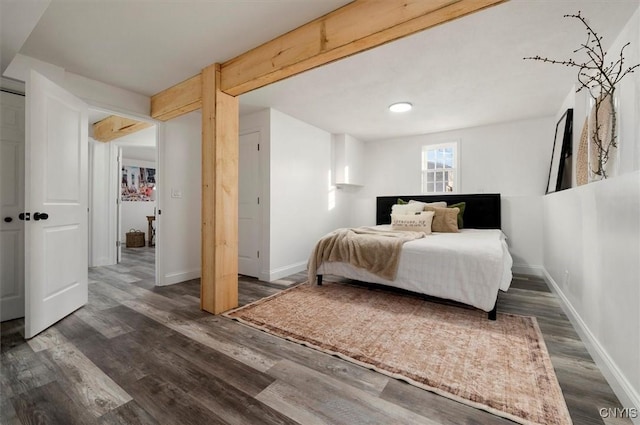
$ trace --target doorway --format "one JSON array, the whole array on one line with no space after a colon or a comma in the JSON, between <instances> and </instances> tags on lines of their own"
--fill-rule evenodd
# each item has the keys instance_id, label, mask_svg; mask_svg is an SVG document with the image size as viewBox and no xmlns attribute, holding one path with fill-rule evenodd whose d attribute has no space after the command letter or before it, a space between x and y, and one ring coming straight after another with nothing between
<instances>
[{"instance_id":1,"label":"doorway","mask_svg":"<svg viewBox=\"0 0 640 425\"><path fill-rule=\"evenodd\" d=\"M0 209L2 213L2 219L0 223L0 321L4 321L23 317L25 309L24 262L24 221L18 218L24 211L24 197L25 103L24 95L13 91L7 91L3 89L0 93L0 149L0 180L2 184L0 192Z\"/></svg>"},{"instance_id":2,"label":"doorway","mask_svg":"<svg viewBox=\"0 0 640 425\"><path fill-rule=\"evenodd\" d=\"M34 70L29 71L30 103L22 94L2 89L0 104L2 111L0 159L3 183L0 200L2 213L0 261L2 321L24 318L24 337L31 338L51 324L85 304L87 299L87 265L113 265L117 263L117 248L122 238L118 233L118 207L121 184L121 170L116 161L123 145L151 145L152 159L157 164L157 129L154 122L144 122L150 142L140 143L141 135L113 143L101 143L86 136L92 133L92 124L100 120L96 115L109 115L113 112L90 108L87 103ZM156 265L154 248L149 255L144 255L145 266L138 264L131 274L149 272L147 282L152 286L156 284ZM25 138L25 117L31 117L31 137ZM156 182L155 166L153 172L146 171L144 182ZM154 192L148 192L152 200Z\"/></svg>"},{"instance_id":3,"label":"doorway","mask_svg":"<svg viewBox=\"0 0 640 425\"><path fill-rule=\"evenodd\" d=\"M158 232L158 221L155 216L158 210L157 187L158 165L157 126L153 124L147 128L105 143L96 140L90 129L90 162L89 166L90 180L89 266L94 267L122 264L139 273L141 278L156 283L156 240ZM89 114L90 125L113 115L110 111L90 109Z\"/></svg>"},{"instance_id":4,"label":"doorway","mask_svg":"<svg viewBox=\"0 0 640 425\"><path fill-rule=\"evenodd\" d=\"M239 134L239 189L238 212L238 272L242 275L258 278L261 270L260 249L262 235L261 228L261 221L260 186L261 182L260 175L260 131Z\"/></svg>"}]
</instances>

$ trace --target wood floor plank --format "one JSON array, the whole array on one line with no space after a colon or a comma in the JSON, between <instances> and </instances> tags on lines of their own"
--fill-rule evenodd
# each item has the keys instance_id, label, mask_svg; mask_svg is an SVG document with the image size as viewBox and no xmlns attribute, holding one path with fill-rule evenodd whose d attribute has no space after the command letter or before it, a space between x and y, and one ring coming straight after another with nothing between
<instances>
[{"instance_id":1,"label":"wood floor plank","mask_svg":"<svg viewBox=\"0 0 640 425\"><path fill-rule=\"evenodd\" d=\"M117 301L98 292L94 291L90 291L88 298L88 304L99 310L112 308L118 306L119 304ZM96 285L95 283L90 285Z\"/></svg>"},{"instance_id":2,"label":"wood floor plank","mask_svg":"<svg viewBox=\"0 0 640 425\"><path fill-rule=\"evenodd\" d=\"M409 410L426 417L437 419L437 423L441 425L457 425L462 424L491 425L513 425L512 421L508 420L437 395L413 386L398 380L392 379L388 384L381 395L384 400L404 407Z\"/></svg>"},{"instance_id":3,"label":"wood floor plank","mask_svg":"<svg viewBox=\"0 0 640 425\"><path fill-rule=\"evenodd\" d=\"M70 343L80 342L94 337L97 339L106 339L97 330L90 326L74 314L71 314L54 325L54 326Z\"/></svg>"},{"instance_id":4,"label":"wood floor plank","mask_svg":"<svg viewBox=\"0 0 640 425\"><path fill-rule=\"evenodd\" d=\"M159 421L154 418L137 404L135 401L131 401L107 413L100 418L98 423L101 425L160 425L164 422Z\"/></svg>"},{"instance_id":5,"label":"wood floor plank","mask_svg":"<svg viewBox=\"0 0 640 425\"><path fill-rule=\"evenodd\" d=\"M118 385L126 391L127 385L144 377L153 372L146 363L146 356L135 353L130 351L128 345L119 338L116 337L106 341L102 340L88 340L77 344L78 349L102 371L107 375Z\"/></svg>"},{"instance_id":6,"label":"wood floor plank","mask_svg":"<svg viewBox=\"0 0 640 425\"><path fill-rule=\"evenodd\" d=\"M217 414L203 406L178 387L164 381L159 377L150 375L132 384L129 388L137 403L157 421L164 425L200 425L204 424L219 425L226 424Z\"/></svg>"},{"instance_id":7,"label":"wood floor plank","mask_svg":"<svg viewBox=\"0 0 640 425\"><path fill-rule=\"evenodd\" d=\"M24 345L25 349L8 351L2 354L0 363L2 372L0 382L3 397L11 397L20 395L40 386L45 385L54 381L58 378L55 365L45 356L40 353L34 353L25 342Z\"/></svg>"},{"instance_id":8,"label":"wood floor plank","mask_svg":"<svg viewBox=\"0 0 640 425\"><path fill-rule=\"evenodd\" d=\"M355 387L375 395L380 394L388 381L388 377L358 365L339 359L335 357L259 331L226 318L217 316L210 316L199 321L209 324L210 332L215 333L218 340L231 341L279 360L285 359L303 364L307 367L341 380Z\"/></svg>"},{"instance_id":9,"label":"wood floor plank","mask_svg":"<svg viewBox=\"0 0 640 425\"><path fill-rule=\"evenodd\" d=\"M119 318L130 326L138 331L150 334L158 338L163 338L174 333L174 331L165 326L161 323L143 314L137 312L122 304L117 307L103 311L103 314L109 314Z\"/></svg>"},{"instance_id":10,"label":"wood floor plank","mask_svg":"<svg viewBox=\"0 0 640 425\"><path fill-rule=\"evenodd\" d=\"M157 308L168 310L175 308L178 306L187 306L186 302L179 299L173 299L162 295L151 290L140 287L139 286L113 280L110 280L106 282L115 287L133 295L139 300L149 304Z\"/></svg>"},{"instance_id":11,"label":"wood floor plank","mask_svg":"<svg viewBox=\"0 0 640 425\"><path fill-rule=\"evenodd\" d=\"M320 409L315 408L316 403L308 400L303 395L299 394L296 388L284 382L276 381L257 396L257 398L274 409L292 418L301 424L308 425L327 425L336 423L331 419L330 415L324 415Z\"/></svg>"},{"instance_id":12,"label":"wood floor plank","mask_svg":"<svg viewBox=\"0 0 640 425\"><path fill-rule=\"evenodd\" d=\"M31 348L34 352L38 352L61 345L69 342L60 332L56 327L50 327L28 341L26 342Z\"/></svg>"},{"instance_id":13,"label":"wood floor plank","mask_svg":"<svg viewBox=\"0 0 640 425\"><path fill-rule=\"evenodd\" d=\"M269 405L273 392L277 394L273 408L281 408L285 400L289 400L288 414L294 414L296 406L305 406L305 410L312 412L322 421L337 424L383 424L392 423L434 425L438 423L395 404L391 403L299 364L284 359L267 372L278 380L256 397L265 403Z\"/></svg>"},{"instance_id":14,"label":"wood floor plank","mask_svg":"<svg viewBox=\"0 0 640 425\"><path fill-rule=\"evenodd\" d=\"M102 310L94 308L90 305L88 305L77 311L75 315L97 331L106 338L112 338L119 335L133 331L134 329L116 316L102 313Z\"/></svg>"},{"instance_id":15,"label":"wood floor plank","mask_svg":"<svg viewBox=\"0 0 640 425\"><path fill-rule=\"evenodd\" d=\"M204 372L227 382L233 386L252 396L257 395L274 381L274 378L228 356L218 351L191 340L183 335L178 335L167 345L167 349L185 360L190 362Z\"/></svg>"},{"instance_id":16,"label":"wood floor plank","mask_svg":"<svg viewBox=\"0 0 640 425\"><path fill-rule=\"evenodd\" d=\"M109 377L105 374L76 347L71 344L65 344L42 352L49 355L51 360L59 367L66 382L67 392L90 413L97 418L111 410L132 400L131 396L128 394Z\"/></svg>"},{"instance_id":17,"label":"wood floor plank","mask_svg":"<svg viewBox=\"0 0 640 425\"><path fill-rule=\"evenodd\" d=\"M102 281L98 281L90 285L90 293L94 294L98 294L108 299L112 302L116 302L115 306L119 305L123 300L133 299L137 296L126 291L124 291L114 286ZM88 304L94 305L90 303Z\"/></svg>"},{"instance_id":18,"label":"wood floor plank","mask_svg":"<svg viewBox=\"0 0 640 425\"><path fill-rule=\"evenodd\" d=\"M183 320L172 313L168 313L143 302L130 300L124 302L124 305L155 320L169 328L186 336L204 345L215 349L262 372L266 371L277 362L274 358L265 356L260 353L245 346L227 342L218 339L211 335L207 326L197 322L188 322Z\"/></svg>"},{"instance_id":19,"label":"wood floor plank","mask_svg":"<svg viewBox=\"0 0 640 425\"><path fill-rule=\"evenodd\" d=\"M295 421L280 413L248 394L237 388L227 381L205 372L191 362L167 350L163 347L154 347L147 350L148 362L152 363L156 373L161 374L163 381L173 384L186 391L189 395L197 400L201 400L203 405L215 412L222 420L231 425L241 425L258 423L269 424L294 425Z\"/></svg>"},{"instance_id":20,"label":"wood floor plank","mask_svg":"<svg viewBox=\"0 0 640 425\"><path fill-rule=\"evenodd\" d=\"M19 319L10 322L17 324L14 326L10 326L7 324L2 331L1 335L0 353L4 353L10 351L25 350L29 351L31 349L25 344L24 337L24 319ZM5 325L6 322L2 324Z\"/></svg>"},{"instance_id":21,"label":"wood floor plank","mask_svg":"<svg viewBox=\"0 0 640 425\"><path fill-rule=\"evenodd\" d=\"M12 400L16 413L23 425L39 424L91 425L97 423L95 419L86 411L76 404L76 402L67 395L67 391L56 381L33 389L19 397L14 397Z\"/></svg>"},{"instance_id":22,"label":"wood floor plank","mask_svg":"<svg viewBox=\"0 0 640 425\"><path fill-rule=\"evenodd\" d=\"M153 292L172 298L178 295L190 295L196 297L199 301L200 293L200 279L193 279L188 281L182 282L178 285L171 285L155 287Z\"/></svg>"},{"instance_id":23,"label":"wood floor plank","mask_svg":"<svg viewBox=\"0 0 640 425\"><path fill-rule=\"evenodd\" d=\"M21 422L17 414L9 397L8 398L6 394L2 393L0 395L0 424L9 425L20 425Z\"/></svg>"},{"instance_id":24,"label":"wood floor plank","mask_svg":"<svg viewBox=\"0 0 640 425\"><path fill-rule=\"evenodd\" d=\"M127 424L284 423L319 424L432 424L503 425L511 422L420 389L343 360L267 334L224 317L208 315L199 309L199 280L163 287L154 286L154 248L123 248L123 261L119 265L89 269L89 304L27 343L24 339L24 320L14 320L0 324L0 424L40 423ZM629 419L600 418L598 409L620 407L619 402L564 313L557 298L540 277L515 275L510 290L500 296L499 311L536 316L575 425L630 425ZM239 297L242 303L249 303L296 283L306 281L306 272L300 272L274 283L262 282L254 278L239 276Z\"/></svg>"},{"instance_id":25,"label":"wood floor plank","mask_svg":"<svg viewBox=\"0 0 640 425\"><path fill-rule=\"evenodd\" d=\"M544 292L551 292L548 286L544 280L544 278L533 276L515 275L513 279L511 284L510 289L515 288L519 288L523 289L539 291Z\"/></svg>"}]
</instances>

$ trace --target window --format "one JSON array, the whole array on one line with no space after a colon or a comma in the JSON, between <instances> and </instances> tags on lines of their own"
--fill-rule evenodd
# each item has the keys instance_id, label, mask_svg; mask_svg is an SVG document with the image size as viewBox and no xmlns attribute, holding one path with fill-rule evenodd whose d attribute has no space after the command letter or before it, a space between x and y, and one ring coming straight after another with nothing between
<instances>
[{"instance_id":1,"label":"window","mask_svg":"<svg viewBox=\"0 0 640 425\"><path fill-rule=\"evenodd\" d=\"M434 193L455 192L458 190L457 183L458 169L457 146L458 142L451 142L437 145L427 145L422 147L422 193Z\"/></svg>"}]
</instances>

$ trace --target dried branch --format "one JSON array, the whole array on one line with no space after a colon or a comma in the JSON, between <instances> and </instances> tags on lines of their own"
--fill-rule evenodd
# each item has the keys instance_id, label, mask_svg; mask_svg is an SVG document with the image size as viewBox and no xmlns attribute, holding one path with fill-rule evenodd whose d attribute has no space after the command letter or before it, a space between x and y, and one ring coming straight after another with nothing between
<instances>
[{"instance_id":1,"label":"dried branch","mask_svg":"<svg viewBox=\"0 0 640 425\"><path fill-rule=\"evenodd\" d=\"M586 39L573 53L584 53L587 58L582 62L578 62L572 58L565 60L552 59L538 55L524 58L526 60L532 60L578 68L578 78L579 86L575 92L586 90L595 102L594 124L591 134L591 140L596 148L598 158L596 164L590 164L591 171L597 175L607 179L606 164L612 153L612 149L617 148L617 118L615 112L614 97L616 86L627 75L640 68L640 63L625 68L624 50L629 46L630 41L622 47L616 60L606 64L605 60L607 53L602 44L603 37L598 35L579 11L577 14L568 14L563 17L578 19L587 30ZM608 135L600 135L603 128L600 115L601 105L605 101L610 103L612 114L606 118L611 120L611 128Z\"/></svg>"}]
</instances>

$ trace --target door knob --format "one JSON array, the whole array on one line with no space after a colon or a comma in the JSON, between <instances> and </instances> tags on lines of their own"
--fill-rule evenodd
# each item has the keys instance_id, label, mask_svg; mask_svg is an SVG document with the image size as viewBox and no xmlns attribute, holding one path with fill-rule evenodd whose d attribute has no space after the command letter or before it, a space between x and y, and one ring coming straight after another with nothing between
<instances>
[{"instance_id":1,"label":"door knob","mask_svg":"<svg viewBox=\"0 0 640 425\"><path fill-rule=\"evenodd\" d=\"M13 221L12 217L5 217L4 220L4 222L9 223Z\"/></svg>"},{"instance_id":2,"label":"door knob","mask_svg":"<svg viewBox=\"0 0 640 425\"><path fill-rule=\"evenodd\" d=\"M30 213L20 213L19 215L19 219L25 221L30 221Z\"/></svg>"},{"instance_id":3,"label":"door knob","mask_svg":"<svg viewBox=\"0 0 640 425\"><path fill-rule=\"evenodd\" d=\"M48 215L47 213L43 213L35 212L33 218L36 221L42 220L46 220L48 219Z\"/></svg>"}]
</instances>

